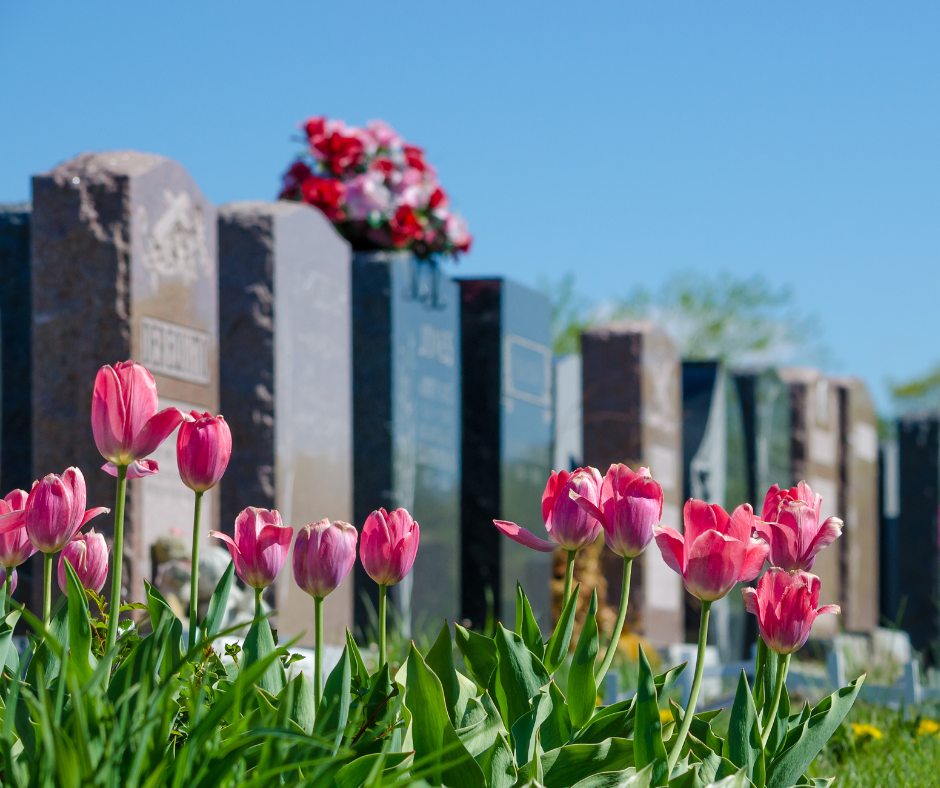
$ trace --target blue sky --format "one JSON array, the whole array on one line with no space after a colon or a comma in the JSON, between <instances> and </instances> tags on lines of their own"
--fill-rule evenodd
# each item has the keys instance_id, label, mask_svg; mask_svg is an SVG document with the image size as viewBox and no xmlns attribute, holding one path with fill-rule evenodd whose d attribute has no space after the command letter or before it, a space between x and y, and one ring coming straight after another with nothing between
<instances>
[{"instance_id":1,"label":"blue sky","mask_svg":"<svg viewBox=\"0 0 940 788\"><path fill-rule=\"evenodd\" d=\"M0 13L0 202L29 198L29 176L85 150L131 148L164 154L183 162L213 201L272 198L297 145L290 140L299 119L322 112L358 124L380 116L424 148L476 237L475 250L460 266L460 273L502 273L531 284L575 271L580 292L596 301L627 293L639 282L654 288L676 270L755 272L794 287L799 308L818 317L836 371L865 377L884 408L886 380L915 376L940 360L940 46L940 4L912 2L675 3L265 3L3 3Z\"/></svg>"}]
</instances>

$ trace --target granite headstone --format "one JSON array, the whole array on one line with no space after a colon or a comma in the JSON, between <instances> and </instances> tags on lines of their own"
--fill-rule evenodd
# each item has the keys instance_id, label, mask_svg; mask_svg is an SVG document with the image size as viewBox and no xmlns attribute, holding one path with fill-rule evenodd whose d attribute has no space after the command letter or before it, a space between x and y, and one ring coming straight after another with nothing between
<instances>
[{"instance_id":1,"label":"granite headstone","mask_svg":"<svg viewBox=\"0 0 940 788\"><path fill-rule=\"evenodd\" d=\"M585 330L582 339L583 378L582 386L584 462L605 472L611 463L623 462L634 468L646 465L664 490L663 524L681 530L682 461L681 414L681 365L675 345L663 331L650 322L625 322ZM651 545L635 563L631 579L630 616L631 627L659 646L683 640L683 597L680 577L668 568L655 544ZM605 547L605 555L617 560L604 561L609 588L620 589L623 563Z\"/></svg>"},{"instance_id":2,"label":"granite headstone","mask_svg":"<svg viewBox=\"0 0 940 788\"><path fill-rule=\"evenodd\" d=\"M551 570L550 556L519 545L501 535L491 523L495 518L514 522L543 538L547 538L541 514L541 494L551 471L552 405L552 369L550 305L546 296L507 279L458 279L461 294L462 414L462 616L478 629L484 626L488 611L487 588L491 591L495 616L507 625L515 619L516 583L521 582L540 625L551 626L549 582Z\"/></svg>"},{"instance_id":3,"label":"granite headstone","mask_svg":"<svg viewBox=\"0 0 940 788\"><path fill-rule=\"evenodd\" d=\"M222 492L221 513L223 531L231 532L238 513L248 505L278 510L284 521L296 530L325 518L352 522L352 468L351 249L320 211L305 204L282 201L234 203L219 210L220 314L220 406L235 436L233 453ZM300 645L314 644L314 602L296 586L288 563L275 584L278 631L289 637L305 633ZM324 607L324 636L326 643L343 644L346 627L352 627L353 583L347 581L327 597Z\"/></svg>"},{"instance_id":4,"label":"granite headstone","mask_svg":"<svg viewBox=\"0 0 940 788\"><path fill-rule=\"evenodd\" d=\"M790 485L791 475L790 446L790 416L788 390L774 369L739 369L734 371L734 378L742 408L747 466L747 500L752 503L756 512L760 512L766 492L775 484L785 487Z\"/></svg>"},{"instance_id":5,"label":"granite headstone","mask_svg":"<svg viewBox=\"0 0 940 788\"><path fill-rule=\"evenodd\" d=\"M580 354L568 354L554 358L554 414L553 469L558 470L566 470L571 471L583 465L582 389L582 360Z\"/></svg>"},{"instance_id":6,"label":"granite headstone","mask_svg":"<svg viewBox=\"0 0 940 788\"><path fill-rule=\"evenodd\" d=\"M101 366L132 358L148 367L156 381L162 405L218 412L218 308L216 211L181 165L160 156L130 151L83 154L34 179L31 248L32 286L32 359L33 471L36 476L78 465L88 481L88 506L113 506L115 480L103 472L91 430L90 413L95 374ZM194 494L181 483L175 461L175 433L152 456L161 466L158 475L130 482L125 524L126 587L131 600L143 599L143 580L152 577L150 548L157 538L173 533L190 542ZM202 524L203 538L218 522L218 488L205 498ZM111 536L112 520L101 516L93 527Z\"/></svg>"}]
</instances>

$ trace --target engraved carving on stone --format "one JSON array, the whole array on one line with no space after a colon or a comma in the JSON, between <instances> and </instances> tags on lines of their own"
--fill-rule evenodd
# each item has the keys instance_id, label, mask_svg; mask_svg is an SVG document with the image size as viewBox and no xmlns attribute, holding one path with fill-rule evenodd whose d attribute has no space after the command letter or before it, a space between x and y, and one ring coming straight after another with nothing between
<instances>
[{"instance_id":1,"label":"engraved carving on stone","mask_svg":"<svg viewBox=\"0 0 940 788\"><path fill-rule=\"evenodd\" d=\"M151 287L157 288L161 279L179 279L188 284L211 275L213 266L207 243L205 223L201 207L187 192L175 193L167 189L163 194L166 209L151 225L148 209L142 205L136 209L135 219L142 238L141 261L144 268L148 273Z\"/></svg>"}]
</instances>

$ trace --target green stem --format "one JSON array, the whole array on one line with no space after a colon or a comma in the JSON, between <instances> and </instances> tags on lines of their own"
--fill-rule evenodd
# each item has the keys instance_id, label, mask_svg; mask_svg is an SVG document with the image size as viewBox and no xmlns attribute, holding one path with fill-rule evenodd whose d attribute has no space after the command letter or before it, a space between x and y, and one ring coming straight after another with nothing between
<instances>
[{"instance_id":1,"label":"green stem","mask_svg":"<svg viewBox=\"0 0 940 788\"><path fill-rule=\"evenodd\" d=\"M387 589L385 584L379 584L379 642L378 646L379 650L379 667L385 664L386 658L386 601Z\"/></svg>"},{"instance_id":2,"label":"green stem","mask_svg":"<svg viewBox=\"0 0 940 788\"><path fill-rule=\"evenodd\" d=\"M755 708L759 713L762 709L766 700L764 697L764 675L767 665L767 647L761 636L758 634L755 673L755 680L753 693L755 702Z\"/></svg>"},{"instance_id":3,"label":"green stem","mask_svg":"<svg viewBox=\"0 0 940 788\"><path fill-rule=\"evenodd\" d=\"M314 687L315 701L315 708L319 710L322 694L322 662L323 640L323 620L322 616L323 608L323 598L319 597L315 597L315 677Z\"/></svg>"},{"instance_id":4,"label":"green stem","mask_svg":"<svg viewBox=\"0 0 940 788\"><path fill-rule=\"evenodd\" d=\"M624 556L624 563L621 598L617 621L604 657L595 679L596 685L600 686L612 662L619 643L626 616L628 605L632 564L633 558Z\"/></svg>"},{"instance_id":5,"label":"green stem","mask_svg":"<svg viewBox=\"0 0 940 788\"><path fill-rule=\"evenodd\" d=\"M773 698L771 702L770 711L761 739L762 749L766 748L767 742L774 725L776 715L781 698L790 661L791 655L789 654L783 656L782 664L778 666L777 678Z\"/></svg>"},{"instance_id":6,"label":"green stem","mask_svg":"<svg viewBox=\"0 0 940 788\"><path fill-rule=\"evenodd\" d=\"M671 773L678 759L691 725L701 685L704 667L708 625L711 602L703 600L701 614L699 638L695 671L690 697L679 730L676 742L668 758L668 770L667 775Z\"/></svg>"},{"instance_id":7,"label":"green stem","mask_svg":"<svg viewBox=\"0 0 940 788\"><path fill-rule=\"evenodd\" d=\"M117 631L120 615L122 578L124 522L124 515L127 480L127 465L118 465L117 472L115 515L113 549L113 558L111 592L106 644L105 649L106 653L115 644L117 637ZM108 657L108 668L105 675L110 676L111 661Z\"/></svg>"},{"instance_id":8,"label":"green stem","mask_svg":"<svg viewBox=\"0 0 940 788\"><path fill-rule=\"evenodd\" d=\"M0 598L0 619L5 618L8 607L8 601L11 595L11 588L12 574L15 569L5 567L6 573L3 587L2 598Z\"/></svg>"},{"instance_id":9,"label":"green stem","mask_svg":"<svg viewBox=\"0 0 940 788\"><path fill-rule=\"evenodd\" d=\"M262 598L263 592L263 588L255 588L255 618L260 619L264 615Z\"/></svg>"},{"instance_id":10,"label":"green stem","mask_svg":"<svg viewBox=\"0 0 940 788\"><path fill-rule=\"evenodd\" d=\"M569 599L573 583L574 569L575 560L577 555L577 550L567 550L567 557L564 590L562 604L562 610Z\"/></svg>"},{"instance_id":11,"label":"green stem","mask_svg":"<svg viewBox=\"0 0 940 788\"><path fill-rule=\"evenodd\" d=\"M198 586L200 531L201 508L203 495L203 491L196 491L195 496L195 503L191 559L191 578L190 601L189 630L189 649L193 648L196 642L196 636L198 625Z\"/></svg>"},{"instance_id":12,"label":"green stem","mask_svg":"<svg viewBox=\"0 0 940 788\"><path fill-rule=\"evenodd\" d=\"M51 609L52 581L54 553L43 553L44 569L44 586L43 609L43 625L48 628L51 617Z\"/></svg>"}]
</instances>

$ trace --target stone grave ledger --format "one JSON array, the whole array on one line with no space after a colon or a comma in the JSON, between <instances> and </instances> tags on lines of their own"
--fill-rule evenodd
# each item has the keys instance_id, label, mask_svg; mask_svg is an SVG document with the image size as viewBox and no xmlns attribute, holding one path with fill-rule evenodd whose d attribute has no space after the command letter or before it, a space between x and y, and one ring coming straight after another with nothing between
<instances>
[{"instance_id":1,"label":"stone grave ledger","mask_svg":"<svg viewBox=\"0 0 940 788\"><path fill-rule=\"evenodd\" d=\"M879 570L880 563L878 513L878 450L877 417L866 386L861 380L853 378L838 378L833 380L840 402L839 447L840 516L845 523L842 535L829 549L837 548L840 562L840 580L839 603L842 607L842 626L849 631L873 631L879 624Z\"/></svg>"},{"instance_id":2,"label":"stone grave ledger","mask_svg":"<svg viewBox=\"0 0 940 788\"><path fill-rule=\"evenodd\" d=\"M131 151L83 154L34 179L31 248L32 292L32 350L33 474L39 476L77 464L86 476L89 506L114 506L115 480L100 469L104 462L94 444L90 416L95 377L99 367L132 358L148 367L156 381L162 407L173 405L188 410L218 412L218 304L216 211L181 165L163 157ZM151 548L159 537L176 536L190 546L194 495L177 477L174 434L151 456L159 462L160 474L129 483L125 523L125 589L130 600L143 600L143 579L152 579ZM218 525L218 487L205 497L201 538ZM114 521L106 515L94 520L93 527L111 537Z\"/></svg>"},{"instance_id":3,"label":"stone grave ledger","mask_svg":"<svg viewBox=\"0 0 940 788\"><path fill-rule=\"evenodd\" d=\"M785 368L778 371L780 377L788 387L790 407L790 481L792 486L804 479L815 493L822 496L821 522L831 516L846 517L840 506L840 435L841 403L838 388L817 370L806 368ZM839 544L834 544L817 554L812 572L820 577L822 584L820 605L838 603L842 586ZM836 616L823 616L816 620L810 637L827 638L839 633L840 622Z\"/></svg>"},{"instance_id":4,"label":"stone grave ledger","mask_svg":"<svg viewBox=\"0 0 940 788\"><path fill-rule=\"evenodd\" d=\"M554 358L554 410L553 469L570 471L583 466L582 388L582 360L580 354L568 354Z\"/></svg>"},{"instance_id":5,"label":"stone grave ledger","mask_svg":"<svg viewBox=\"0 0 940 788\"><path fill-rule=\"evenodd\" d=\"M582 339L583 382L582 386L584 463L605 472L611 463L624 462L634 469L646 465L664 490L663 524L682 530L682 464L681 367L676 347L663 331L650 322L626 322L585 330ZM631 582L629 623L632 630L640 632L658 646L683 640L683 590L680 577L668 568L654 542L634 563ZM603 555L609 597L614 607L618 606L623 562L605 547Z\"/></svg>"},{"instance_id":6,"label":"stone grave ledger","mask_svg":"<svg viewBox=\"0 0 940 788\"><path fill-rule=\"evenodd\" d=\"M460 399L460 288L430 262L418 260L405 253L356 253L353 258L353 325L354 523L360 531L368 515L377 508L409 510L420 525L420 544L412 573L389 593L407 636L412 627L435 627L441 619L457 620L460 610ZM355 569L355 625L363 635L373 631L379 589L357 561Z\"/></svg>"},{"instance_id":7,"label":"stone grave ledger","mask_svg":"<svg viewBox=\"0 0 940 788\"><path fill-rule=\"evenodd\" d=\"M515 522L543 539L547 538L541 514L541 497L551 469L552 413L552 369L550 305L546 296L506 279L458 279L461 297L462 415L462 617L481 630L488 614L487 590L492 591L493 615L508 626L515 620L516 582L521 583L541 626L551 628L550 593L551 555L528 549L501 535L491 523L495 518Z\"/></svg>"},{"instance_id":8,"label":"stone grave ledger","mask_svg":"<svg viewBox=\"0 0 940 788\"><path fill-rule=\"evenodd\" d=\"M222 530L232 534L237 514L248 505L277 510L294 531L324 518L352 522L351 248L319 210L304 204L283 201L234 203L219 210L221 409L233 432L233 455L222 486ZM290 559L278 577L272 602L278 613L277 625L283 640L305 633L300 645L314 645L314 601L294 583ZM343 644L346 626L352 627L353 578L327 596L324 606L324 637L326 643Z\"/></svg>"},{"instance_id":9,"label":"stone grave ledger","mask_svg":"<svg viewBox=\"0 0 940 788\"><path fill-rule=\"evenodd\" d=\"M683 500L693 498L720 505L730 513L740 504L748 502L744 420L737 389L723 365L716 361L687 361L682 363ZM747 623L748 619L742 596L732 593L712 605L710 635L719 651L722 661L729 662L747 658L750 652ZM701 616L701 602L685 591L685 642L697 642Z\"/></svg>"}]
</instances>

